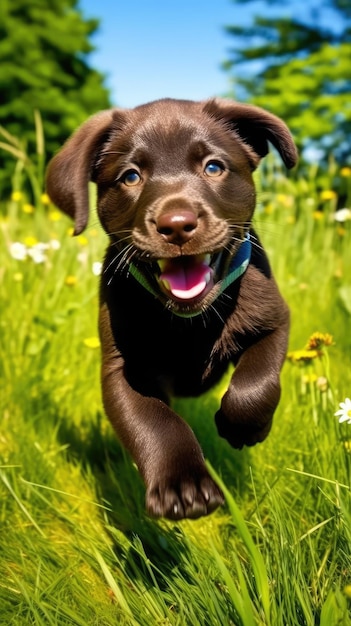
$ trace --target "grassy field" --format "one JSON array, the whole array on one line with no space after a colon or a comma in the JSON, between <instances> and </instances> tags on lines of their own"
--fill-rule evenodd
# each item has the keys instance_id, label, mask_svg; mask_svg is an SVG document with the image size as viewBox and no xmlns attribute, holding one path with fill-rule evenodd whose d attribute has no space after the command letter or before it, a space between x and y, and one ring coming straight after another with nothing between
<instances>
[{"instance_id":1,"label":"grassy field","mask_svg":"<svg viewBox=\"0 0 351 626\"><path fill-rule=\"evenodd\" d=\"M93 215L85 235L71 238L71 223L48 202L36 177L35 206L29 203L16 178L11 199L0 202L0 382L0 625L150 626L154 625L205 626L334 626L351 624L351 425L334 415L351 392L351 169L331 165L324 175L314 165L287 178L274 158L270 158L257 175L258 195L256 226L266 246L281 289L291 308L292 324L289 353L282 375L283 394L270 436L265 443L238 453L216 435L213 418L226 382L202 398L176 402L198 436L211 471L215 473L225 489L226 505L207 518L177 523L151 520L144 514L144 487L131 460L118 443L102 409L99 382L99 348L97 336L97 274L106 241ZM335 213L337 205L350 210Z\"/></svg>"}]
</instances>

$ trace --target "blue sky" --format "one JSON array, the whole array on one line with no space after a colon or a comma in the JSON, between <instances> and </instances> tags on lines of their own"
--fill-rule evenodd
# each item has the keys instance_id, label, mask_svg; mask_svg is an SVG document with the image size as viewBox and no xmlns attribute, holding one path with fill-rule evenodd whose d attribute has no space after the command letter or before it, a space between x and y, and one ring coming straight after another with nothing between
<instances>
[{"instance_id":1,"label":"blue sky","mask_svg":"<svg viewBox=\"0 0 351 626\"><path fill-rule=\"evenodd\" d=\"M235 40L225 32L225 26L250 24L252 16L257 13L268 16L268 9L264 0L256 0L247 4L238 4L229 0L81 0L79 6L85 18L95 17L100 19L100 29L91 41L98 49L90 56L90 65L107 75L106 83L111 92L112 104L123 107L132 107L161 97L172 97L198 100L217 95L226 95L232 88L229 75L221 69L221 63L229 58L228 51ZM271 15L275 13L301 18L308 18L312 24L321 19L325 26L336 28L340 25L336 15L325 7L320 0L290 0L283 4L279 2L269 10Z\"/></svg>"},{"instance_id":2,"label":"blue sky","mask_svg":"<svg viewBox=\"0 0 351 626\"><path fill-rule=\"evenodd\" d=\"M230 89L229 77L221 68L221 63L227 59L232 38L223 31L225 26L243 18L246 10L244 6L235 6L231 0L135 0L128 2L124 0L79 0L84 17L96 17L100 19L100 30L92 40L98 50L91 56L90 65L107 75L107 84L111 91L113 104L124 107L130 107L162 97L171 97L191 99L202 99L215 95L225 95Z\"/></svg>"}]
</instances>

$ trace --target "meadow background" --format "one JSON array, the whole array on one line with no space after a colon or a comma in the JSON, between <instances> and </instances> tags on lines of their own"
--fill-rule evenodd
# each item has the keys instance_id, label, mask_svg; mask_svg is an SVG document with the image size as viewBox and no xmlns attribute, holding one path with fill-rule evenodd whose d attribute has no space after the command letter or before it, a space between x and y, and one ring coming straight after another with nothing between
<instances>
[{"instance_id":1,"label":"meadow background","mask_svg":"<svg viewBox=\"0 0 351 626\"><path fill-rule=\"evenodd\" d=\"M217 436L213 418L227 381L200 399L175 402L198 436L210 467L225 488L226 505L208 517L195 521L172 522L148 519L144 512L144 487L133 464L119 444L103 412L99 384L99 344L97 336L98 275L106 241L93 211L87 232L72 238L72 223L51 204L42 187L41 169L23 154L18 158L11 196L1 207L0 231L1 363L0 430L0 623L8 625L143 625L160 624L332 626L350 624L351 578L351 425L335 416L340 403L350 396L351 300L351 169L332 164L320 173L316 164L287 176L275 155L268 156L256 175L258 202L255 223L268 251L280 287L291 308L292 323L289 353L282 374L283 394L269 439L261 445L238 452ZM20 183L29 179L34 187L35 203L30 202ZM21 155L15 139L7 136L8 144ZM340 199L345 206L336 211Z\"/></svg>"}]
</instances>

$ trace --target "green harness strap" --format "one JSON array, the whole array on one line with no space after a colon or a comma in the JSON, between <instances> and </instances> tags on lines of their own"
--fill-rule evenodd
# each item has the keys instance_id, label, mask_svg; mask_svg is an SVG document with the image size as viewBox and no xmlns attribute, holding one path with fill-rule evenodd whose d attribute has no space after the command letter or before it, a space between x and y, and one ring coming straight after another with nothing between
<instances>
[{"instance_id":1,"label":"green harness strap","mask_svg":"<svg viewBox=\"0 0 351 626\"><path fill-rule=\"evenodd\" d=\"M221 294L234 282L241 276L242 276L248 267L251 255L251 248L252 248L249 233L241 244L236 254L232 259L230 264L228 274L221 280L220 290L216 295L216 299ZM155 297L158 299L159 295L133 262L129 262L129 270L133 277L147 290ZM202 314L201 310L189 313L188 312L172 311L173 314L182 317L192 317Z\"/></svg>"}]
</instances>

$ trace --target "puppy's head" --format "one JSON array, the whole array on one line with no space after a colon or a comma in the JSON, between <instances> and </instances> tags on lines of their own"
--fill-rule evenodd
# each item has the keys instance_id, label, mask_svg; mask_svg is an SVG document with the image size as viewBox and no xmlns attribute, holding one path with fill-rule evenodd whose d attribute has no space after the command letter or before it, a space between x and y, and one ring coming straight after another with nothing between
<instances>
[{"instance_id":1,"label":"puppy's head","mask_svg":"<svg viewBox=\"0 0 351 626\"><path fill-rule=\"evenodd\" d=\"M297 152L289 130L280 119L259 108L216 98L201 103L164 99L129 110L113 109L99 113L86 122L69 140L48 166L47 190L53 202L75 220L75 234L82 232L88 222L88 181L96 181L98 192L98 212L102 225L116 248L115 262L121 271L125 265L133 265L134 275L142 277L145 284L175 311L203 309L218 293L231 261L248 232L255 205L255 194L252 173L260 161L268 152L268 141L274 145L288 169L296 163Z\"/></svg>"}]
</instances>

